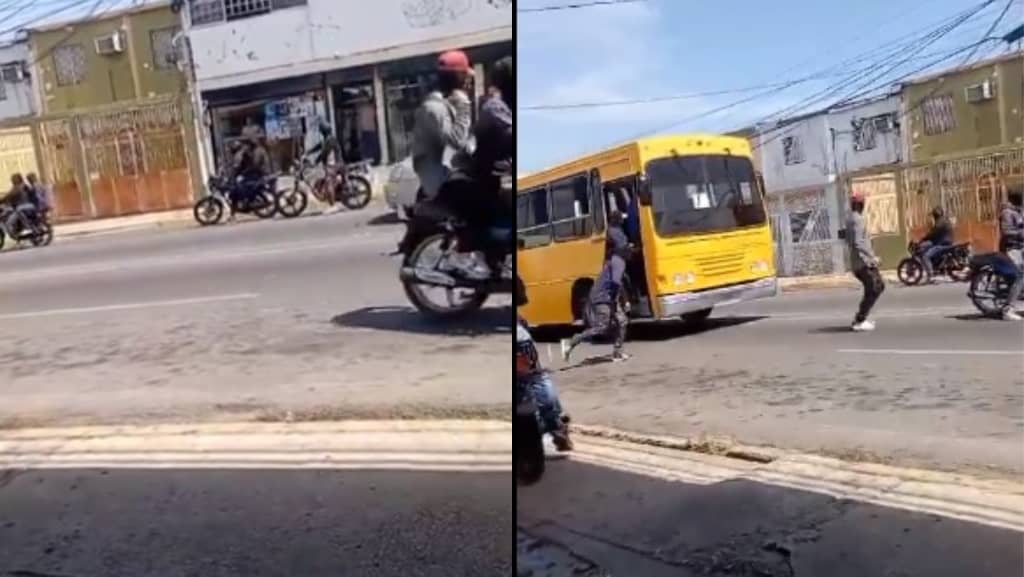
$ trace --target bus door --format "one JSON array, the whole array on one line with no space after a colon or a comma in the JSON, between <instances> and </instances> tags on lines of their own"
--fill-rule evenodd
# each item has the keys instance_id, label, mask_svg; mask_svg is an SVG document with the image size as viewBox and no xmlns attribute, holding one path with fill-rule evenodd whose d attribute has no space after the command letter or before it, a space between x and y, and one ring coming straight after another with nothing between
<instances>
[{"instance_id":1,"label":"bus door","mask_svg":"<svg viewBox=\"0 0 1024 577\"><path fill-rule=\"evenodd\" d=\"M637 194L637 180L635 176L629 176L604 183L604 196L609 211L619 211L624 217L624 228L628 238L636 246L637 251L627 265L627 273L630 283L630 298L633 308L633 316L648 317L652 315L645 263L640 223L640 206Z\"/></svg>"}]
</instances>

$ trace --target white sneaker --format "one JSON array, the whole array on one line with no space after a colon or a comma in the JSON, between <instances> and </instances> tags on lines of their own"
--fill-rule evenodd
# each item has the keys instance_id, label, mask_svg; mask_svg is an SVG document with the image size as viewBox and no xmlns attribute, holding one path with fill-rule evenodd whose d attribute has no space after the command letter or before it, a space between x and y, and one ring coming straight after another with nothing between
<instances>
[{"instance_id":1,"label":"white sneaker","mask_svg":"<svg viewBox=\"0 0 1024 577\"><path fill-rule=\"evenodd\" d=\"M560 344L561 354L564 362L568 362L572 351L571 339L560 339Z\"/></svg>"},{"instance_id":2,"label":"white sneaker","mask_svg":"<svg viewBox=\"0 0 1024 577\"><path fill-rule=\"evenodd\" d=\"M867 332L875 330L875 325L871 320L866 320L859 323L854 323L851 328L855 332Z\"/></svg>"},{"instance_id":3,"label":"white sneaker","mask_svg":"<svg viewBox=\"0 0 1024 577\"><path fill-rule=\"evenodd\" d=\"M1005 310L1002 316L1002 320L1013 321L1021 321L1022 317L1018 313L1013 310Z\"/></svg>"}]
</instances>

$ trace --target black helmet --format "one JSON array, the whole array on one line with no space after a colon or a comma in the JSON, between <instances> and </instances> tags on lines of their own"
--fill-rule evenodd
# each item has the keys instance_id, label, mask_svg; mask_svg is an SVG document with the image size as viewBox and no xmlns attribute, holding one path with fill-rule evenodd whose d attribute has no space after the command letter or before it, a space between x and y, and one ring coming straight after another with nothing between
<instances>
[{"instance_id":1,"label":"black helmet","mask_svg":"<svg viewBox=\"0 0 1024 577\"><path fill-rule=\"evenodd\" d=\"M945 215L944 209L940 206L933 208L931 213L932 217L937 220L941 218Z\"/></svg>"}]
</instances>

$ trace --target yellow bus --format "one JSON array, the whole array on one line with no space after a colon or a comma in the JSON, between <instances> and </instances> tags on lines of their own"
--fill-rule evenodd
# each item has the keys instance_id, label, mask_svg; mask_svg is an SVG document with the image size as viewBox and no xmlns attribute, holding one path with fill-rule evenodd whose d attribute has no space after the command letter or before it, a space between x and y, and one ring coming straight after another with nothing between
<instances>
[{"instance_id":1,"label":"yellow bus","mask_svg":"<svg viewBox=\"0 0 1024 577\"><path fill-rule=\"evenodd\" d=\"M517 179L517 271L527 290L528 302L519 312L532 326L567 325L582 320L589 291L604 262L607 215L614 210L626 216L626 233L639 250L627 267L626 288L632 302L631 317L657 320L681 318L697 323L707 318L715 307L778 294L773 241L763 200L763 181L752 166L750 145L744 138L694 134L651 137L638 140Z\"/></svg>"}]
</instances>

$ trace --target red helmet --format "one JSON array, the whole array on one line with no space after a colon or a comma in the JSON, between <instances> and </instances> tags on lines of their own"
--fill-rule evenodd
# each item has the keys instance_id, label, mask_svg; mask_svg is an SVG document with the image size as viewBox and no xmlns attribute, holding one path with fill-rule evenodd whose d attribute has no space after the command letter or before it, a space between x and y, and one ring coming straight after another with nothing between
<instances>
[{"instance_id":1,"label":"red helmet","mask_svg":"<svg viewBox=\"0 0 1024 577\"><path fill-rule=\"evenodd\" d=\"M460 72L472 75L473 71L468 56L462 50L452 50L442 53L439 57L437 63L439 70L443 71Z\"/></svg>"}]
</instances>

